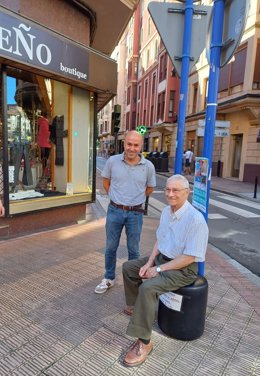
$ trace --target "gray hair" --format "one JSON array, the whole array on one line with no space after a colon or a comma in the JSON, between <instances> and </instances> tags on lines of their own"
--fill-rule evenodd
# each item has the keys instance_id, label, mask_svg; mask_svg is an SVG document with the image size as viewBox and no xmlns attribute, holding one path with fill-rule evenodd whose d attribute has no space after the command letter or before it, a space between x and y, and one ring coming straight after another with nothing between
<instances>
[{"instance_id":1,"label":"gray hair","mask_svg":"<svg viewBox=\"0 0 260 376\"><path fill-rule=\"evenodd\" d=\"M173 175L167 179L167 181L166 185L171 182L173 182L178 181L182 183L183 187L184 188L189 189L189 181L183 176L179 174L174 174L176 175Z\"/></svg>"}]
</instances>

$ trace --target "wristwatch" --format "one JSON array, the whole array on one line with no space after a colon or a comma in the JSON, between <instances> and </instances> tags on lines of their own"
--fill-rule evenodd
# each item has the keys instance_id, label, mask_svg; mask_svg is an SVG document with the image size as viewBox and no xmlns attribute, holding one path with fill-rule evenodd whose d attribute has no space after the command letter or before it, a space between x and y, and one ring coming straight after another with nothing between
<instances>
[{"instance_id":1,"label":"wristwatch","mask_svg":"<svg viewBox=\"0 0 260 376\"><path fill-rule=\"evenodd\" d=\"M161 271L161 270L160 266L157 266L156 271L158 273L162 272Z\"/></svg>"}]
</instances>

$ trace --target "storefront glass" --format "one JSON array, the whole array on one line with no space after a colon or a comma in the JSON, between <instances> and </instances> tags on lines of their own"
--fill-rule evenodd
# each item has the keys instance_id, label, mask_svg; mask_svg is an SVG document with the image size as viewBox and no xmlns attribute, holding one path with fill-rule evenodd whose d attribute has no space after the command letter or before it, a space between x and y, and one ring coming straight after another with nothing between
<instances>
[{"instance_id":1,"label":"storefront glass","mask_svg":"<svg viewBox=\"0 0 260 376\"><path fill-rule=\"evenodd\" d=\"M93 184L93 161L94 97L89 91L74 87L54 80L48 79L34 73L7 67L6 97L7 101L8 165L10 214L40 209L47 207L60 206L76 202L92 201ZM22 206L18 211L15 205L22 202ZM52 200L46 206L46 200Z\"/></svg>"}]
</instances>

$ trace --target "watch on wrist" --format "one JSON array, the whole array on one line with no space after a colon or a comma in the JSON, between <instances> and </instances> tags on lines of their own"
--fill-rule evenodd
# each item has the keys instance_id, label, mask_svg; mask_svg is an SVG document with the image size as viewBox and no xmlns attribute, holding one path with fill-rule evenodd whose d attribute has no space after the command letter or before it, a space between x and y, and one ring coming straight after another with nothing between
<instances>
[{"instance_id":1,"label":"watch on wrist","mask_svg":"<svg viewBox=\"0 0 260 376\"><path fill-rule=\"evenodd\" d=\"M161 270L160 266L157 266L156 271L158 273L162 272L161 271Z\"/></svg>"}]
</instances>

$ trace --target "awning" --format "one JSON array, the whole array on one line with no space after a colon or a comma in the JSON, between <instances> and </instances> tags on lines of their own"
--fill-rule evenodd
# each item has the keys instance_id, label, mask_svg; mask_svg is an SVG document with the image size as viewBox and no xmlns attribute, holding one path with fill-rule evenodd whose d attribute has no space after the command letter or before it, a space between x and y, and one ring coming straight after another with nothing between
<instances>
[{"instance_id":1,"label":"awning","mask_svg":"<svg viewBox=\"0 0 260 376\"><path fill-rule=\"evenodd\" d=\"M85 6L85 12L89 11L88 17L89 16L91 23L91 47L107 55L111 55L131 17L139 1L140 0L67 0L80 10L81 8L83 12Z\"/></svg>"}]
</instances>

